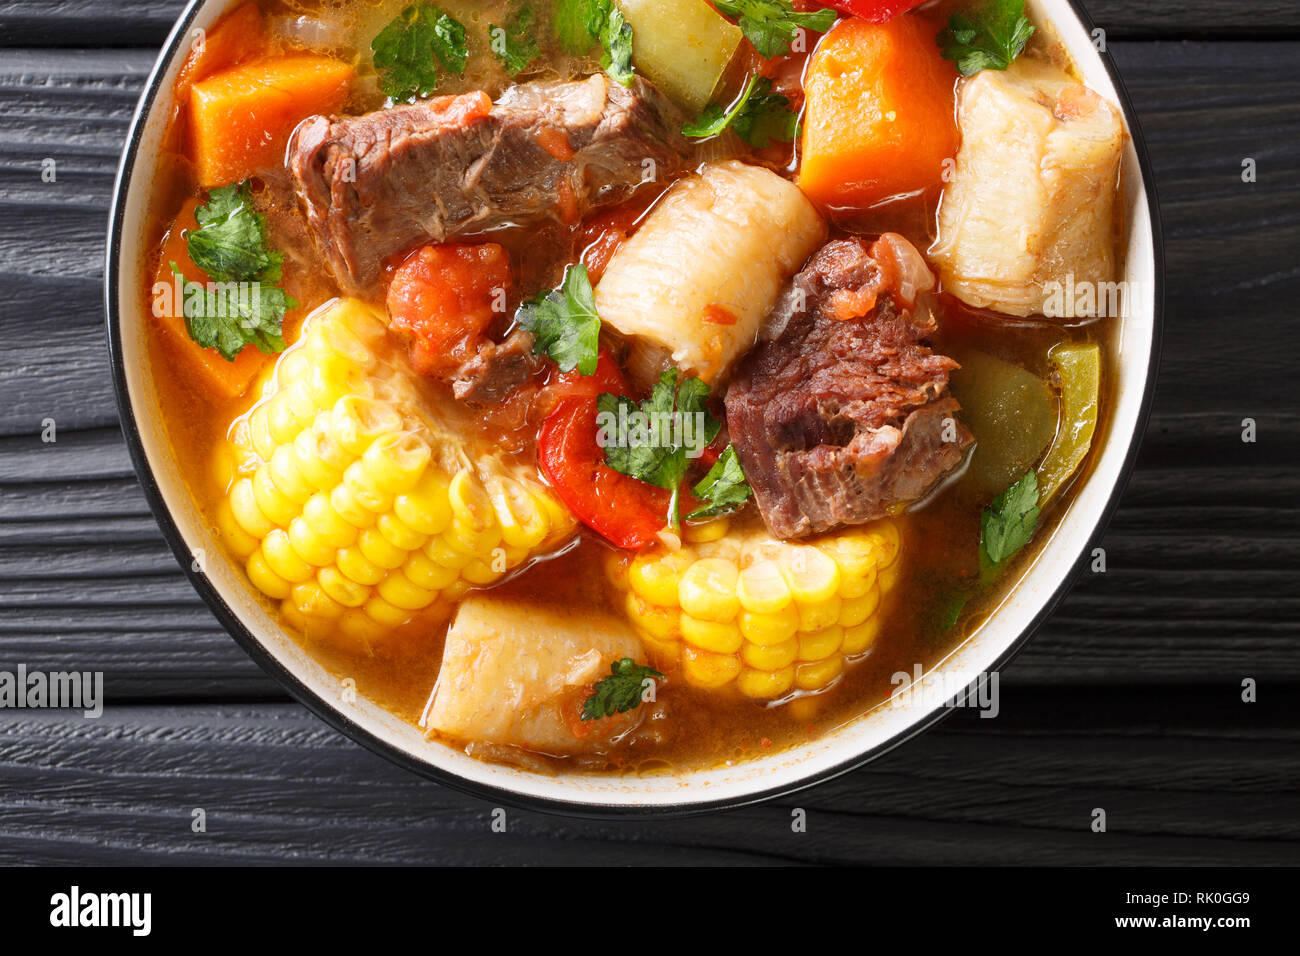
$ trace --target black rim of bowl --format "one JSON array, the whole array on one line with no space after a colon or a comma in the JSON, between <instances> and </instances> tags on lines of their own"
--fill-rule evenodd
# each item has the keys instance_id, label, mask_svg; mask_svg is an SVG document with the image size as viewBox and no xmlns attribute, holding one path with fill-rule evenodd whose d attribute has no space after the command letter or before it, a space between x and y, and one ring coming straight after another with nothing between
<instances>
[{"instance_id":1,"label":"black rim of bowl","mask_svg":"<svg viewBox=\"0 0 1300 956\"><path fill-rule=\"evenodd\" d=\"M753 805L802 791L864 766L944 719L954 708L941 705L872 749L793 782L733 798L673 804L631 805L564 801L539 797L472 781L424 761L367 730L303 683L264 647L221 596L205 572L194 570L190 549L166 505L145 451L129 394L122 347L118 263L123 243L121 231L125 205L146 122L160 93L162 80L205 0L191 0L165 43L134 113L123 157L116 179L109 223L105 277L107 336L120 424L141 487L165 538L196 591L243 650L309 711L349 738L407 770L470 796L515 808L588 819L619 817L681 817ZM1138 417L1114 487L1066 575L1026 627L991 664L988 671L997 671L1011 661L1045 622L1075 582L1079 562L1100 539L1113 516L1134 469L1149 418L1161 354L1164 307L1164 249L1162 224L1152 165L1129 94L1108 50L1097 52L1117 92L1143 178L1151 228L1154 283L1151 351ZM1093 32L1094 23L1076 0L1067 1L1086 31Z\"/></svg>"}]
</instances>

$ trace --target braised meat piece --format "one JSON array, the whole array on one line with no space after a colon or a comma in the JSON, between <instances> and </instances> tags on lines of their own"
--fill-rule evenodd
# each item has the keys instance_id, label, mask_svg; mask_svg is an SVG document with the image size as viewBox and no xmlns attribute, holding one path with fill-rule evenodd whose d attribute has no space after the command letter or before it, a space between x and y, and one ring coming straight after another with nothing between
<instances>
[{"instance_id":1,"label":"braised meat piece","mask_svg":"<svg viewBox=\"0 0 1300 956\"><path fill-rule=\"evenodd\" d=\"M581 81L528 83L512 87L493 104L484 92L442 97L353 117L312 116L297 128L288 150L296 191L322 255L345 291L363 291L374 283L387 259L422 242L444 242L452 237L481 233L507 225L535 223L551 215L573 223L592 208L623 201L643 182L675 173L688 146L679 132L683 117L647 83L638 78L627 88L598 73Z\"/></svg>"},{"instance_id":2,"label":"braised meat piece","mask_svg":"<svg viewBox=\"0 0 1300 956\"><path fill-rule=\"evenodd\" d=\"M960 405L948 395L948 374L959 366L952 359L932 352L923 342L936 328L928 310L913 311L917 294L933 286L933 278L914 248L899 236L888 234L873 244L861 239L835 240L825 245L793 280L768 323L766 340L747 355L726 395L727 423L743 467L769 531L780 538L794 538L883 517L895 506L920 498L941 476L959 464L973 436L955 417Z\"/></svg>"}]
</instances>

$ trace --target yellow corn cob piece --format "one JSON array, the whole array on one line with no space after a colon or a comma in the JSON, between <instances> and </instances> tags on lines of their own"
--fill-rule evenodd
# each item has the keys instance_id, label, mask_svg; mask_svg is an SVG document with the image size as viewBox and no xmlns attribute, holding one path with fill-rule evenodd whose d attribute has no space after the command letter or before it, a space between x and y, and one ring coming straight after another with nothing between
<instances>
[{"instance_id":1,"label":"yellow corn cob piece","mask_svg":"<svg viewBox=\"0 0 1300 956\"><path fill-rule=\"evenodd\" d=\"M886 604L883 599L901 574L903 542L898 523L888 519L799 542L783 542L772 537L755 519L739 526L735 519L725 535L698 538L676 551L658 545L631 558L610 559L606 580L660 669L677 671L692 686L765 700L824 690L840 678L847 663L869 652L876 639Z\"/></svg>"},{"instance_id":2,"label":"yellow corn cob piece","mask_svg":"<svg viewBox=\"0 0 1300 956\"><path fill-rule=\"evenodd\" d=\"M284 352L262 387L260 399L230 427L228 443L217 450L213 471L229 484L217 513L217 527L231 551L244 562L251 584L280 603L283 621L308 637L339 640L346 647L368 651L409 622L447 617L454 604L469 588L492 584L526 561L554 549L575 530L575 520L528 466L512 461L482 441L467 411L440 396L410 371L404 352L390 341L382 313L357 299L339 299L322 306L305 321L299 341Z\"/></svg>"}]
</instances>

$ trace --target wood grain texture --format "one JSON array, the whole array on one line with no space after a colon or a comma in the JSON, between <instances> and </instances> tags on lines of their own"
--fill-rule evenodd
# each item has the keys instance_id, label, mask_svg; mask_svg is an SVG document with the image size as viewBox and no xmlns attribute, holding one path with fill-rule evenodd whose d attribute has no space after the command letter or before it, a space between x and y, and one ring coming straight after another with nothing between
<instances>
[{"instance_id":1,"label":"wood grain texture","mask_svg":"<svg viewBox=\"0 0 1300 956\"><path fill-rule=\"evenodd\" d=\"M1111 48L1136 103L1156 168L1167 235L1169 293L1162 378L1140 465L1106 538L1108 573L1088 574L1003 677L1004 715L988 722L963 713L869 767L774 806L675 822L581 823L511 812L509 834L490 833L487 806L406 774L341 737L294 704L241 653L190 589L163 543L134 477L117 427L102 326L102 260L107 208L123 136L159 42L181 5L173 0L130 0L93 12L66 0L32 0L0 7L0 208L0 666L104 670L111 708L99 722L59 713L0 712L0 862L640 862L1299 863L1297 722L1285 706L1299 685L1300 397L1294 385L1300 342L1287 334L1300 292L1300 86L1294 73L1300 42L1114 42ZM1300 37L1300 3L1089 2L1108 35ZM1236 702L1243 676L1261 680L1261 705ZM1110 833L1088 832L1089 813L1099 805L1110 814ZM809 809L809 833L789 833L790 808ZM209 833L190 833L190 809L207 809ZM1240 442L1241 420L1257 419L1259 442ZM1259 182L1240 182L1243 158L1257 159ZM42 419L57 421L58 442L40 441ZM56 160L57 182L41 182L41 160Z\"/></svg>"},{"instance_id":2,"label":"wood grain texture","mask_svg":"<svg viewBox=\"0 0 1300 956\"><path fill-rule=\"evenodd\" d=\"M1062 702L1055 694L1004 694L1004 715L987 721L965 712L871 765L806 792L760 807L678 820L578 821L507 809L505 834L490 831L492 804L462 796L401 771L350 743L293 705L112 708L96 721L54 712L19 713L0 725L0 864L39 859L65 863L314 863L640 864L927 863L972 864L1295 863L1300 839L1300 735L1284 704L1241 705L1229 687L1219 699L1207 694L1108 695L1105 708ZM807 811L807 833L795 834L790 827L793 808ZM1094 833L1088 827L1098 806L1107 812L1107 833ZM205 810L207 833L191 832L193 809ZM1246 727L1246 738L1224 726Z\"/></svg>"}]
</instances>

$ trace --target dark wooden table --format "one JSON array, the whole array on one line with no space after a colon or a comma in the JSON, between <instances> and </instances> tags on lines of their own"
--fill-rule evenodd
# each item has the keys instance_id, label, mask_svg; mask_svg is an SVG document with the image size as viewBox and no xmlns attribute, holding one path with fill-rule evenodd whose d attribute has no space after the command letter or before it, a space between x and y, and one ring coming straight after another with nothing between
<instances>
[{"instance_id":1,"label":"dark wooden table","mask_svg":"<svg viewBox=\"0 0 1300 956\"><path fill-rule=\"evenodd\" d=\"M138 489L117 424L106 353L101 292L106 215L120 150L141 87L182 0L28 0L0 5L0 669L103 670L109 705L98 721L60 711L0 711L0 863L319 862L376 863L1300 863L1300 586L1300 389L1300 264L1300 1L1087 0L1134 99L1154 160L1167 236L1168 298L1161 383L1139 467L1107 536L1108 573L1081 572L1070 597L1003 676L1002 716L989 721L961 713L867 767L781 803L678 821L581 822L510 810L506 834L491 832L491 806L403 772L330 730L268 680L222 631L178 570ZM791 807L808 810L807 833L791 833ZM1094 807L1107 809L1107 833L1090 832ZM1245 677L1258 681L1258 703L1240 701ZM1257 442L1242 442L1242 419L1257 421ZM191 832L193 809L205 809L207 833ZM1257 182L1242 183L1243 159L1256 160ZM57 442L40 440L44 419L56 421ZM56 182L41 180L44 159L55 159Z\"/></svg>"}]
</instances>

